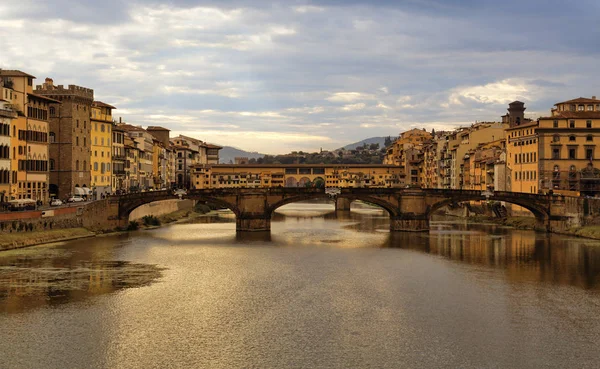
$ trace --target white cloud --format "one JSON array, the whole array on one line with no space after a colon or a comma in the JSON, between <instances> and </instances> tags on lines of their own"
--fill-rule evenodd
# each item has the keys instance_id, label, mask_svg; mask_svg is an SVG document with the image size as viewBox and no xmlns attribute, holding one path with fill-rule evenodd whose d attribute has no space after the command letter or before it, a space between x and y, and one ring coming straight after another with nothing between
<instances>
[{"instance_id":1,"label":"white cloud","mask_svg":"<svg viewBox=\"0 0 600 369\"><path fill-rule=\"evenodd\" d=\"M304 14L305 13L319 13L325 11L325 8L316 6L306 5L304 6L299 6L292 8L295 12Z\"/></svg>"},{"instance_id":2,"label":"white cloud","mask_svg":"<svg viewBox=\"0 0 600 369\"><path fill-rule=\"evenodd\" d=\"M364 103L355 103L357 104L352 104L344 105L341 109L345 111L349 111L360 110L364 109L366 106L366 104Z\"/></svg>"},{"instance_id":3,"label":"white cloud","mask_svg":"<svg viewBox=\"0 0 600 369\"><path fill-rule=\"evenodd\" d=\"M339 92L335 93L325 99L331 102L340 102L345 103L352 102L360 100L370 100L374 98L374 95L366 94L358 92Z\"/></svg>"},{"instance_id":4,"label":"white cloud","mask_svg":"<svg viewBox=\"0 0 600 369\"><path fill-rule=\"evenodd\" d=\"M462 105L461 99L466 99L485 104L505 104L520 99L531 100L535 94L531 86L524 81L512 79L507 79L499 81L477 86L460 87L455 89L449 98L449 103L456 105Z\"/></svg>"}]
</instances>

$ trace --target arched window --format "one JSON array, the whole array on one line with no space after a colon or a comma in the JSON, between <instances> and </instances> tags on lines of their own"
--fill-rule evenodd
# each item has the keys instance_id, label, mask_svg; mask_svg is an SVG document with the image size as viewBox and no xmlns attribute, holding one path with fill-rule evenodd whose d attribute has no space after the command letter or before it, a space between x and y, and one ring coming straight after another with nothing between
<instances>
[{"instance_id":1,"label":"arched window","mask_svg":"<svg viewBox=\"0 0 600 369\"><path fill-rule=\"evenodd\" d=\"M85 159L83 162L82 170L86 171L88 170L87 166L87 162Z\"/></svg>"},{"instance_id":2,"label":"arched window","mask_svg":"<svg viewBox=\"0 0 600 369\"><path fill-rule=\"evenodd\" d=\"M559 142L560 140L560 136L558 135L554 135L553 138L553 142Z\"/></svg>"},{"instance_id":3,"label":"arched window","mask_svg":"<svg viewBox=\"0 0 600 369\"><path fill-rule=\"evenodd\" d=\"M55 163L54 159L50 159L49 163L50 169L50 170L54 170L55 168Z\"/></svg>"},{"instance_id":4,"label":"arched window","mask_svg":"<svg viewBox=\"0 0 600 369\"><path fill-rule=\"evenodd\" d=\"M569 141L573 142L574 140L575 142L576 138L574 135L570 135L572 136L569 136Z\"/></svg>"},{"instance_id":5,"label":"arched window","mask_svg":"<svg viewBox=\"0 0 600 369\"><path fill-rule=\"evenodd\" d=\"M79 160L76 160L75 168L77 172L78 170L79 172Z\"/></svg>"},{"instance_id":6,"label":"arched window","mask_svg":"<svg viewBox=\"0 0 600 369\"><path fill-rule=\"evenodd\" d=\"M98 164L96 161L94 164L94 171L98 171Z\"/></svg>"}]
</instances>

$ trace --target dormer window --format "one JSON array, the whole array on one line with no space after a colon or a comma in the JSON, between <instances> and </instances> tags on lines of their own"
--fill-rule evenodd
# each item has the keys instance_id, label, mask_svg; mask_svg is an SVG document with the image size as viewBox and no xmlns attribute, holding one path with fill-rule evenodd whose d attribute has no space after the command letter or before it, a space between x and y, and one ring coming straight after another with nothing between
<instances>
[{"instance_id":1,"label":"dormer window","mask_svg":"<svg viewBox=\"0 0 600 369\"><path fill-rule=\"evenodd\" d=\"M593 111L594 109L593 105L588 105L587 108L588 111Z\"/></svg>"},{"instance_id":2,"label":"dormer window","mask_svg":"<svg viewBox=\"0 0 600 369\"><path fill-rule=\"evenodd\" d=\"M578 111L583 111L585 110L585 106L583 105L578 105Z\"/></svg>"}]
</instances>

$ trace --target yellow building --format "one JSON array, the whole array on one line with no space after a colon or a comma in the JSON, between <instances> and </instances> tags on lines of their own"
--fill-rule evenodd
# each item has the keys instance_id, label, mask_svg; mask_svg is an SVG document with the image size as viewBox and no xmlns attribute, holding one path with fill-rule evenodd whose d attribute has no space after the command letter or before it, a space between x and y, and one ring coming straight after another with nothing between
<instances>
[{"instance_id":1,"label":"yellow building","mask_svg":"<svg viewBox=\"0 0 600 369\"><path fill-rule=\"evenodd\" d=\"M600 194L600 171L596 162L600 157L600 152L596 149L600 142L600 100L594 96L590 98L579 98L557 103L551 111L551 116L540 118L537 132L539 139L539 151L540 189L546 191L550 190L567 194L582 194L592 196Z\"/></svg>"},{"instance_id":2,"label":"yellow building","mask_svg":"<svg viewBox=\"0 0 600 369\"><path fill-rule=\"evenodd\" d=\"M91 184L95 198L98 199L112 193L112 148L111 144L112 140L112 130L113 124L112 111L115 107L100 101L94 101L92 104L90 117L91 127L91 158L90 162L91 180Z\"/></svg>"},{"instance_id":3,"label":"yellow building","mask_svg":"<svg viewBox=\"0 0 600 369\"><path fill-rule=\"evenodd\" d=\"M203 165L192 165L192 188L196 189L254 187L334 187L338 188L355 187L398 187L401 170L398 166L388 165L377 165L301 164L283 165L271 164L237 165L230 164L216 165Z\"/></svg>"},{"instance_id":4,"label":"yellow building","mask_svg":"<svg viewBox=\"0 0 600 369\"><path fill-rule=\"evenodd\" d=\"M111 172L112 176L111 185L113 193L119 194L127 190L125 183L126 176L125 167L126 158L125 153L125 132L116 123L112 127L112 143L111 153L112 161Z\"/></svg>"},{"instance_id":5,"label":"yellow building","mask_svg":"<svg viewBox=\"0 0 600 369\"><path fill-rule=\"evenodd\" d=\"M3 83L0 78L0 204L9 200L11 177L11 133L12 121L17 118L17 113L13 110L11 102L13 97L12 94L12 90L3 87Z\"/></svg>"},{"instance_id":6,"label":"yellow building","mask_svg":"<svg viewBox=\"0 0 600 369\"><path fill-rule=\"evenodd\" d=\"M49 154L48 149L48 130L49 104L60 102L55 100L42 96L33 93L33 81L35 77L26 73L15 70L0 70L0 77L3 81L3 93L8 95L12 110L18 113L17 118L12 120L11 151L11 182L9 199L32 199L46 204L49 198L48 187Z\"/></svg>"},{"instance_id":7,"label":"yellow building","mask_svg":"<svg viewBox=\"0 0 600 369\"><path fill-rule=\"evenodd\" d=\"M125 131L124 138L125 161L124 168L125 175L124 178L124 192L135 192L140 190L140 169L141 165L140 160L140 152L144 152L138 148L138 142L134 141Z\"/></svg>"},{"instance_id":8,"label":"yellow building","mask_svg":"<svg viewBox=\"0 0 600 369\"><path fill-rule=\"evenodd\" d=\"M509 170L508 190L513 192L538 193L539 187L539 173L538 166L539 162L538 143L538 122L525 119L524 114L525 108L523 102L515 101L509 105L508 114L502 117L509 125L506 131L507 163Z\"/></svg>"}]
</instances>

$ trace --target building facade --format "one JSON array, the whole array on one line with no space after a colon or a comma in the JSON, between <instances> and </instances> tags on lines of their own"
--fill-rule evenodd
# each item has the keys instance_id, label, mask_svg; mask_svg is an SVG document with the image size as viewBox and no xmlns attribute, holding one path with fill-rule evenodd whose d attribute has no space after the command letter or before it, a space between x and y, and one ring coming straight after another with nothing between
<instances>
[{"instance_id":1,"label":"building facade","mask_svg":"<svg viewBox=\"0 0 600 369\"><path fill-rule=\"evenodd\" d=\"M600 100L594 96L590 98L579 98L557 103L551 111L551 116L540 118L537 132L539 139L539 188L545 191L551 190L569 194L580 194L590 196L600 195L600 170L597 163L600 158L600 153L597 147L600 143Z\"/></svg>"},{"instance_id":2,"label":"building facade","mask_svg":"<svg viewBox=\"0 0 600 369\"><path fill-rule=\"evenodd\" d=\"M10 157L10 167L11 173L9 194L4 196L9 200L24 199L31 199L46 204L49 200L48 177L49 162L48 133L48 122L52 105L59 102L49 98L33 93L33 81L36 77L17 70L0 70L0 76L3 85L2 89L6 100L4 106L17 113L17 117L11 120L12 127L10 139L10 146L12 150Z\"/></svg>"},{"instance_id":3,"label":"building facade","mask_svg":"<svg viewBox=\"0 0 600 369\"><path fill-rule=\"evenodd\" d=\"M111 194L113 190L112 184L113 180L112 172L113 168L112 155L113 150L112 145L113 139L112 128L114 124L112 117L112 111L115 107L100 101L94 101L91 108L91 115L90 119L91 125L91 158L90 162L91 180L92 191L94 199L99 199Z\"/></svg>"},{"instance_id":4,"label":"building facade","mask_svg":"<svg viewBox=\"0 0 600 369\"><path fill-rule=\"evenodd\" d=\"M52 78L46 78L45 83L36 87L36 94L51 98L58 102L50 104L50 130L49 135L50 145L49 149L51 165L50 174L50 191L53 196L64 198L75 195L87 198L92 197L90 164L91 158L91 133L90 112L94 98L94 90L74 85L64 86L54 84Z\"/></svg>"}]
</instances>

